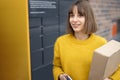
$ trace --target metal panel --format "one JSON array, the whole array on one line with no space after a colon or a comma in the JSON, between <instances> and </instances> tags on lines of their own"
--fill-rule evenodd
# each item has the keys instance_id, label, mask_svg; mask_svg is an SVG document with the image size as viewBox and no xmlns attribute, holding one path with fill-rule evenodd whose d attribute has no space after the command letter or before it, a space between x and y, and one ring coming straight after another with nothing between
<instances>
[{"instance_id":1,"label":"metal panel","mask_svg":"<svg viewBox=\"0 0 120 80\"><path fill-rule=\"evenodd\" d=\"M44 64L47 64L52 63L53 55L53 47L47 47L49 48L45 48L44 57Z\"/></svg>"},{"instance_id":2,"label":"metal panel","mask_svg":"<svg viewBox=\"0 0 120 80\"><path fill-rule=\"evenodd\" d=\"M67 12L70 4L75 0L29 0L29 4L30 4L29 8L30 22L30 40L31 52L32 70L32 80L53 80L52 69L52 65L53 53L53 49L54 43L56 39L60 34L64 34L66 29Z\"/></svg>"},{"instance_id":3,"label":"metal panel","mask_svg":"<svg viewBox=\"0 0 120 80\"><path fill-rule=\"evenodd\" d=\"M31 51L33 51L41 48L41 38L39 37L33 37L35 38L31 38L30 45L31 43L30 47L31 45Z\"/></svg>"},{"instance_id":4,"label":"metal panel","mask_svg":"<svg viewBox=\"0 0 120 80\"><path fill-rule=\"evenodd\" d=\"M56 15L52 16L51 15L47 17L43 17L43 25L47 26L46 25L48 26L49 25L56 25L57 24L58 26L58 20L59 22L57 12Z\"/></svg>"},{"instance_id":5,"label":"metal panel","mask_svg":"<svg viewBox=\"0 0 120 80\"><path fill-rule=\"evenodd\" d=\"M53 46L53 45L55 41L58 36L58 33L54 33L56 34L49 35L45 35L43 38L43 46L46 47Z\"/></svg>"},{"instance_id":6,"label":"metal panel","mask_svg":"<svg viewBox=\"0 0 120 80\"><path fill-rule=\"evenodd\" d=\"M32 79L33 80L53 80L53 79L52 75L53 77L52 73L53 75L52 70L52 64L48 64L50 65L44 66L43 67L38 69L38 70L32 72L32 76L33 74Z\"/></svg>"},{"instance_id":7,"label":"metal panel","mask_svg":"<svg viewBox=\"0 0 120 80\"><path fill-rule=\"evenodd\" d=\"M32 52L31 56L32 68L33 69L38 68L36 67L42 66L42 52L40 51L35 51L37 52Z\"/></svg>"},{"instance_id":8,"label":"metal panel","mask_svg":"<svg viewBox=\"0 0 120 80\"><path fill-rule=\"evenodd\" d=\"M52 26L43 27L43 34L48 35L55 33L58 33L59 31L59 26L57 25L50 25Z\"/></svg>"},{"instance_id":9,"label":"metal panel","mask_svg":"<svg viewBox=\"0 0 120 80\"><path fill-rule=\"evenodd\" d=\"M40 27L40 26L42 23L41 18L30 18L30 28L36 28Z\"/></svg>"},{"instance_id":10,"label":"metal panel","mask_svg":"<svg viewBox=\"0 0 120 80\"><path fill-rule=\"evenodd\" d=\"M38 28L34 28L30 29L30 37L39 36L41 33L41 28L40 27Z\"/></svg>"},{"instance_id":11,"label":"metal panel","mask_svg":"<svg viewBox=\"0 0 120 80\"><path fill-rule=\"evenodd\" d=\"M42 43L40 35L41 31L41 29L39 28L34 28L36 29L31 29L30 32L30 41L31 51L33 51L41 48L42 47Z\"/></svg>"}]
</instances>

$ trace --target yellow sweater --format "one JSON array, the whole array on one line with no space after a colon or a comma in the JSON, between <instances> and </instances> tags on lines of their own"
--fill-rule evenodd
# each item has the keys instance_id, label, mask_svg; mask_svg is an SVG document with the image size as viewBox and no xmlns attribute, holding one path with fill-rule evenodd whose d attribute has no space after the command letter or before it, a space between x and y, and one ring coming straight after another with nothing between
<instances>
[{"instance_id":1,"label":"yellow sweater","mask_svg":"<svg viewBox=\"0 0 120 80\"><path fill-rule=\"evenodd\" d=\"M88 77L91 63L93 54L93 51L97 48L105 44L107 41L103 38L94 34L93 34L86 40L77 40L74 36L70 34L65 34L67 35L64 35L58 38L55 44L54 49L54 55L53 66L53 70L54 80L58 80L58 78L59 74L64 73L68 74L73 80L88 80Z\"/></svg>"}]
</instances>

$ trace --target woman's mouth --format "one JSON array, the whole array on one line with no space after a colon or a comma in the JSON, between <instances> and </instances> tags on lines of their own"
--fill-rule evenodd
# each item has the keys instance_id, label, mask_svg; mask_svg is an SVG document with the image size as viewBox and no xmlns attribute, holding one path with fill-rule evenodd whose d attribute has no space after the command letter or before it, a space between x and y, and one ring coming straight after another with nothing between
<instances>
[{"instance_id":1,"label":"woman's mouth","mask_svg":"<svg viewBox=\"0 0 120 80\"><path fill-rule=\"evenodd\" d=\"M78 28L81 24L73 24L71 25L75 28Z\"/></svg>"}]
</instances>

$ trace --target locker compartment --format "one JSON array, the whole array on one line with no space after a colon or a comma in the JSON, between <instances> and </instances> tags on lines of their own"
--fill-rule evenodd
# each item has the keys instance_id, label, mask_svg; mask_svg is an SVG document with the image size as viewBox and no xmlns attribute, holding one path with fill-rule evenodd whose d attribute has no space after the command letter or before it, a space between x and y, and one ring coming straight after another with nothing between
<instances>
[{"instance_id":1,"label":"locker compartment","mask_svg":"<svg viewBox=\"0 0 120 80\"><path fill-rule=\"evenodd\" d=\"M35 29L31 29L30 32L30 45L31 51L33 51L41 48L42 44L41 37L40 38L41 32L41 28L33 28Z\"/></svg>"},{"instance_id":2,"label":"locker compartment","mask_svg":"<svg viewBox=\"0 0 120 80\"><path fill-rule=\"evenodd\" d=\"M53 57L53 47L47 47L49 48L45 48L44 57L44 64L47 64L52 63Z\"/></svg>"},{"instance_id":3,"label":"locker compartment","mask_svg":"<svg viewBox=\"0 0 120 80\"><path fill-rule=\"evenodd\" d=\"M41 66L42 66L42 52L40 51L36 51L31 53L31 58L32 68L33 70L38 67Z\"/></svg>"},{"instance_id":4,"label":"locker compartment","mask_svg":"<svg viewBox=\"0 0 120 80\"><path fill-rule=\"evenodd\" d=\"M34 28L30 29L30 36L31 38L36 36L39 37L41 33L41 28L40 27L38 28Z\"/></svg>"},{"instance_id":5,"label":"locker compartment","mask_svg":"<svg viewBox=\"0 0 120 80\"><path fill-rule=\"evenodd\" d=\"M52 70L52 64L48 64L50 65L47 65L43 67L39 68L39 69L32 72L32 80L53 80L53 76L52 73L53 75Z\"/></svg>"},{"instance_id":6,"label":"locker compartment","mask_svg":"<svg viewBox=\"0 0 120 80\"><path fill-rule=\"evenodd\" d=\"M46 35L44 35L43 40L43 46L46 47L53 46L55 41L58 36L58 33L54 33L56 34Z\"/></svg>"},{"instance_id":7,"label":"locker compartment","mask_svg":"<svg viewBox=\"0 0 120 80\"><path fill-rule=\"evenodd\" d=\"M31 51L34 51L39 49L43 46L42 45L41 37L34 37L30 39L30 45Z\"/></svg>"},{"instance_id":8,"label":"locker compartment","mask_svg":"<svg viewBox=\"0 0 120 80\"><path fill-rule=\"evenodd\" d=\"M40 27L40 26L42 22L41 23L41 18L30 18L30 28L36 28Z\"/></svg>"},{"instance_id":9,"label":"locker compartment","mask_svg":"<svg viewBox=\"0 0 120 80\"><path fill-rule=\"evenodd\" d=\"M43 34L48 35L49 33L49 35L54 33L58 33L59 31L59 26L57 25L50 25L52 26L43 27Z\"/></svg>"},{"instance_id":10,"label":"locker compartment","mask_svg":"<svg viewBox=\"0 0 120 80\"><path fill-rule=\"evenodd\" d=\"M48 26L49 25L56 25L57 24L58 26L58 16L56 14L53 16L50 15L49 17L43 17L43 25L47 26L46 25Z\"/></svg>"}]
</instances>

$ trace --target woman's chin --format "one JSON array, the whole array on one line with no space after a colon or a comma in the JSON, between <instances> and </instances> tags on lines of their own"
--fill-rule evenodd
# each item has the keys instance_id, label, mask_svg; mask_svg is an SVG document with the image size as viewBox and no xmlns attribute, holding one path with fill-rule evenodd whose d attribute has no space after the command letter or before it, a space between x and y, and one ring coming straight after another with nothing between
<instances>
[{"instance_id":1,"label":"woman's chin","mask_svg":"<svg viewBox=\"0 0 120 80\"><path fill-rule=\"evenodd\" d=\"M74 28L74 32L81 32L81 30L75 29Z\"/></svg>"}]
</instances>

